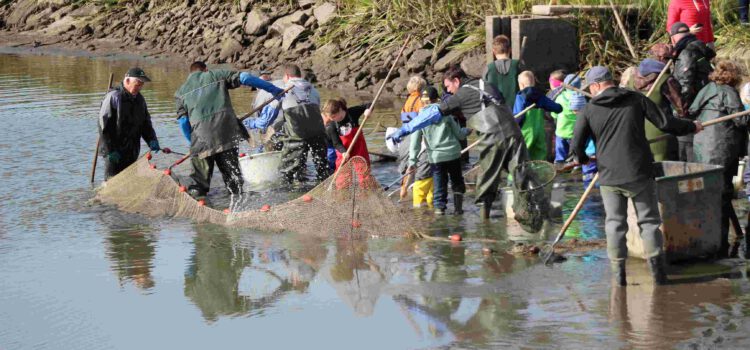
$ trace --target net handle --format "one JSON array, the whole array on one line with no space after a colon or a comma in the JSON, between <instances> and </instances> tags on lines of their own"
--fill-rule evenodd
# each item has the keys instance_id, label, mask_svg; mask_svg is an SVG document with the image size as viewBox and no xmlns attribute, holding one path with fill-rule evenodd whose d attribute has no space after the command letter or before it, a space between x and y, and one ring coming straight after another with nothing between
<instances>
[{"instance_id":1,"label":"net handle","mask_svg":"<svg viewBox=\"0 0 750 350\"><path fill-rule=\"evenodd\" d=\"M249 112L240 117L239 120L242 121L248 118L257 112L261 110L266 106L271 103L278 98L284 95L291 90L294 86L292 85L279 93L275 95L271 98L267 100L263 103Z\"/></svg>"},{"instance_id":2,"label":"net handle","mask_svg":"<svg viewBox=\"0 0 750 350\"><path fill-rule=\"evenodd\" d=\"M410 34L405 40L398 53L386 76L382 82L369 108L368 107L369 112L362 121L349 146L345 154L343 155L341 164L334 174L330 185L329 186L329 190L331 190L336 179L339 174L342 167L347 161L352 150L358 139L361 135L365 125L369 118L371 116L376 104L380 97L388 80L399 61L411 38Z\"/></svg>"},{"instance_id":3,"label":"net handle","mask_svg":"<svg viewBox=\"0 0 750 350\"><path fill-rule=\"evenodd\" d=\"M93 186L95 179L96 168L97 166L99 149L101 144L101 133L98 132L97 140L94 153L90 175L90 182ZM114 75L115 74L111 73L110 74L108 82L107 90L105 94L109 92L113 83ZM97 128L98 130L98 125Z\"/></svg>"}]
</instances>

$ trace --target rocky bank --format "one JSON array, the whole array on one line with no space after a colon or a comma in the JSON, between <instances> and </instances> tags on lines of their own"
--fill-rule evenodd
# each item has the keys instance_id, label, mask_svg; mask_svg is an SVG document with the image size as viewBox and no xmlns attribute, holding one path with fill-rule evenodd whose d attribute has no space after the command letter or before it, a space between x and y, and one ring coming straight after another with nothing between
<instances>
[{"instance_id":1,"label":"rocky bank","mask_svg":"<svg viewBox=\"0 0 750 350\"><path fill-rule=\"evenodd\" d=\"M342 37L331 38L331 34L338 23L339 10L336 3L310 0L296 0L281 2L246 0L228 2L185 0L166 3L153 1L137 1L109 6L99 3L85 3L68 0L0 0L0 28L7 38L13 36L34 39L14 45L43 46L52 45L96 51L105 49L154 57L159 56L177 59L186 62L203 60L210 64L229 63L239 68L252 70L267 69L274 70L279 76L279 68L284 63L293 62L313 73L319 84L332 88L374 91L384 78L402 42L393 42L392 48L379 56L370 54L370 48ZM484 52L478 49L470 52L450 51L447 44L433 45L434 37L411 41L399 65L386 86L386 92L404 95L407 78L416 74L424 76L429 81L440 81L441 72L452 64L460 64L470 75L479 76L484 66ZM463 41L476 40L471 36Z\"/></svg>"}]
</instances>

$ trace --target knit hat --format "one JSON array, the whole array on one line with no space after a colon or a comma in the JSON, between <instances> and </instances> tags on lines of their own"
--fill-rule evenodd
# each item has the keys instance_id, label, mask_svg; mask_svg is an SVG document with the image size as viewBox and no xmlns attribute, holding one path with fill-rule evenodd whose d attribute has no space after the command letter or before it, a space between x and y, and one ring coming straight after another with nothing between
<instances>
[{"instance_id":1,"label":"knit hat","mask_svg":"<svg viewBox=\"0 0 750 350\"><path fill-rule=\"evenodd\" d=\"M581 84L581 81L577 74L569 74L565 77L564 82L564 84L572 86L578 88L580 88Z\"/></svg>"},{"instance_id":2,"label":"knit hat","mask_svg":"<svg viewBox=\"0 0 750 350\"><path fill-rule=\"evenodd\" d=\"M655 74L653 73L659 74L663 69L666 64L654 59L648 58L642 61L639 65L638 70L640 76L646 76L650 74Z\"/></svg>"},{"instance_id":3,"label":"knit hat","mask_svg":"<svg viewBox=\"0 0 750 350\"><path fill-rule=\"evenodd\" d=\"M569 98L570 108L573 111L579 111L583 109L586 104L586 100L584 96L582 94L578 93L572 93Z\"/></svg>"},{"instance_id":4,"label":"knit hat","mask_svg":"<svg viewBox=\"0 0 750 350\"><path fill-rule=\"evenodd\" d=\"M683 33L689 33L690 29L688 25L682 22L676 22L671 26L670 31L670 35L672 36Z\"/></svg>"}]
</instances>

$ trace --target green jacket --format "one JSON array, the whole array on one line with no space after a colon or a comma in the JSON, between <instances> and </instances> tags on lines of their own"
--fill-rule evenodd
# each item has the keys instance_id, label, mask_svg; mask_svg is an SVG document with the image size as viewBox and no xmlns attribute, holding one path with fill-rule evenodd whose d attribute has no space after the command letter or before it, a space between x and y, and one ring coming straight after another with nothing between
<instances>
[{"instance_id":1,"label":"green jacket","mask_svg":"<svg viewBox=\"0 0 750 350\"><path fill-rule=\"evenodd\" d=\"M461 154L461 146L459 141L466 138L457 122L450 116L443 116L438 123L417 131L410 137L410 155L409 162L410 166L415 166L418 161L418 156L421 151L422 141L424 139L429 163L433 164L455 160L459 158Z\"/></svg>"},{"instance_id":2,"label":"green jacket","mask_svg":"<svg viewBox=\"0 0 750 350\"><path fill-rule=\"evenodd\" d=\"M745 142L748 124L750 118L745 116L709 127L694 136L694 153L696 162L724 166L726 172L736 174L738 159L745 154ZM697 116L697 120L703 123L731 114L743 111L743 106L737 91L733 87L725 85L719 85L714 82L710 82L697 95L689 110L690 116Z\"/></svg>"},{"instance_id":3,"label":"green jacket","mask_svg":"<svg viewBox=\"0 0 750 350\"><path fill-rule=\"evenodd\" d=\"M574 128L576 120L576 115L570 108L570 95L575 92L568 90L566 90L559 95L555 101L557 103L562 106L563 110L561 113L551 113L552 118L556 120L556 128L555 135L564 139L573 139Z\"/></svg>"},{"instance_id":4,"label":"green jacket","mask_svg":"<svg viewBox=\"0 0 750 350\"><path fill-rule=\"evenodd\" d=\"M518 91L518 85L517 81L519 72L519 61L512 59L505 59L503 60L498 60L488 64L483 75L483 79L494 86L502 93L505 103L509 107L513 109L514 99Z\"/></svg>"},{"instance_id":5,"label":"green jacket","mask_svg":"<svg viewBox=\"0 0 750 350\"><path fill-rule=\"evenodd\" d=\"M237 117L232 105L228 90L240 87L240 72L225 70L210 70L205 72L197 71L189 75L186 81L175 94L178 116L187 115L189 116L192 129L190 154L201 158L205 158L237 147L238 141L249 138L246 130Z\"/></svg>"}]
</instances>

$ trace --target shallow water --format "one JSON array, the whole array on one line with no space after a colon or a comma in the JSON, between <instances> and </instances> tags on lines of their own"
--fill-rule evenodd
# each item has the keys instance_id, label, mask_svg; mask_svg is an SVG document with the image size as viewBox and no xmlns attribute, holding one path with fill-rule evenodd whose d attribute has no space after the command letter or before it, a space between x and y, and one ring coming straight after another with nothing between
<instances>
[{"instance_id":1,"label":"shallow water","mask_svg":"<svg viewBox=\"0 0 750 350\"><path fill-rule=\"evenodd\" d=\"M134 61L48 56L23 56L0 54L0 179L0 282L0 349L176 348L227 348L231 347L404 349L423 348L730 348L747 347L750 327L750 288L743 263L735 261L677 266L672 271L681 284L655 289L650 283L644 262L635 260L629 263L630 287L612 290L608 282L608 265L604 251L568 255L568 261L550 268L533 259L506 254L514 241L535 240L498 216L489 224L481 223L473 205L463 217L445 216L429 228L437 236L461 231L469 240L462 243L386 239L350 240L340 237L314 239L291 234L272 234L192 223L181 219L147 218L89 204L93 192L87 180L95 136L95 116L110 70L121 76ZM173 119L172 95L187 73L169 62L139 62L154 81L144 90L161 144L183 152L187 147ZM584 239L603 237L601 199L593 196L567 235ZM583 189L582 183L569 177L558 180L556 195L568 214ZM396 179L393 163L376 163L374 171L383 184ZM249 109L251 93L244 89L233 95L237 111ZM373 149L381 145L382 134L372 134L368 141ZM491 245L470 238L490 237L502 241ZM385 122L398 110L382 109ZM483 254L484 248L494 249L494 254Z\"/></svg>"}]
</instances>

